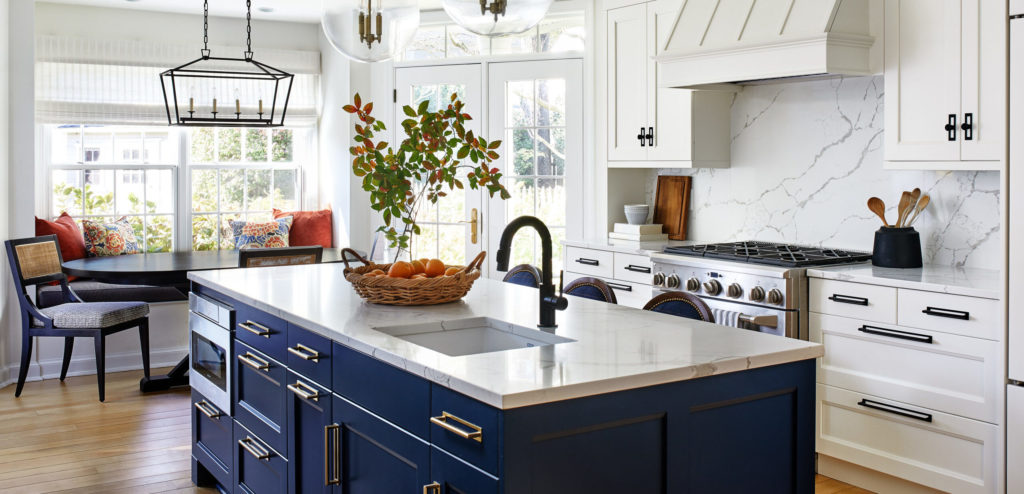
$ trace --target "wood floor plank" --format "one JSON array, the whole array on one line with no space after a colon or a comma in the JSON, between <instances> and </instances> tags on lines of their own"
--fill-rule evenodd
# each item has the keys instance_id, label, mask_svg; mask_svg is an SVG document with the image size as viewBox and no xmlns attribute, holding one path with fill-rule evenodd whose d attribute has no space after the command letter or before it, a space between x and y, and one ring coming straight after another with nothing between
<instances>
[{"instance_id":1,"label":"wood floor plank","mask_svg":"<svg viewBox=\"0 0 1024 494\"><path fill-rule=\"evenodd\" d=\"M191 450L190 397L188 388L143 395L137 390L141 371L107 374L107 402L98 402L94 376L70 377L64 383L54 380L27 383L22 397L0 400L0 492L35 494L51 493L214 494L217 490L197 487L191 483L190 460ZM871 494L865 490L820 475L815 478L815 494ZM14 386L7 386L0 393L13 393ZM153 373L163 373L167 370L154 369Z\"/></svg>"}]
</instances>

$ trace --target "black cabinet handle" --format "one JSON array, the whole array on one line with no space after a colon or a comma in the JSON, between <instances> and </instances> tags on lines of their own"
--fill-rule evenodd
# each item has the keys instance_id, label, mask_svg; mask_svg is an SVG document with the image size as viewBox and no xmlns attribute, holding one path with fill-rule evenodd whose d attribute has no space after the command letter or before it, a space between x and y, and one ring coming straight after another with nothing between
<instances>
[{"instance_id":1,"label":"black cabinet handle","mask_svg":"<svg viewBox=\"0 0 1024 494\"><path fill-rule=\"evenodd\" d=\"M850 296L838 294L834 294L827 299L839 303L843 303L848 304L865 306L869 305L869 298Z\"/></svg>"},{"instance_id":2,"label":"black cabinet handle","mask_svg":"<svg viewBox=\"0 0 1024 494\"><path fill-rule=\"evenodd\" d=\"M883 403L882 403L867 399L863 399L856 404L864 407L886 412L926 422L932 422L932 415L927 413L921 412Z\"/></svg>"},{"instance_id":3,"label":"black cabinet handle","mask_svg":"<svg viewBox=\"0 0 1024 494\"><path fill-rule=\"evenodd\" d=\"M943 127L947 133L948 141L955 141L957 128L956 123L956 114L949 114L947 124Z\"/></svg>"},{"instance_id":4,"label":"black cabinet handle","mask_svg":"<svg viewBox=\"0 0 1024 494\"><path fill-rule=\"evenodd\" d=\"M966 311L939 308L930 306L921 312L927 315L962 320L970 320L970 313Z\"/></svg>"},{"instance_id":5,"label":"black cabinet handle","mask_svg":"<svg viewBox=\"0 0 1024 494\"><path fill-rule=\"evenodd\" d=\"M964 121L960 127L964 132L964 140L968 141L973 140L973 113L964 113Z\"/></svg>"},{"instance_id":6,"label":"black cabinet handle","mask_svg":"<svg viewBox=\"0 0 1024 494\"><path fill-rule=\"evenodd\" d=\"M616 283L608 282L604 282L611 288L617 290L625 291L630 292L632 291L632 287L628 285L625 285Z\"/></svg>"},{"instance_id":7,"label":"black cabinet handle","mask_svg":"<svg viewBox=\"0 0 1024 494\"><path fill-rule=\"evenodd\" d=\"M647 136L648 146L653 147L654 145L654 134L653 127L648 127L648 131Z\"/></svg>"},{"instance_id":8,"label":"black cabinet handle","mask_svg":"<svg viewBox=\"0 0 1024 494\"><path fill-rule=\"evenodd\" d=\"M583 258L579 258L574 261L581 264L583 264L593 266L597 266L599 265L599 261L594 259Z\"/></svg>"},{"instance_id":9,"label":"black cabinet handle","mask_svg":"<svg viewBox=\"0 0 1024 494\"><path fill-rule=\"evenodd\" d=\"M652 271L650 267L638 266L630 264L623 268L626 270L634 272L650 274Z\"/></svg>"},{"instance_id":10,"label":"black cabinet handle","mask_svg":"<svg viewBox=\"0 0 1024 494\"><path fill-rule=\"evenodd\" d=\"M870 334L925 343L933 344L933 336L884 328L866 325L861 326L858 331Z\"/></svg>"},{"instance_id":11,"label":"black cabinet handle","mask_svg":"<svg viewBox=\"0 0 1024 494\"><path fill-rule=\"evenodd\" d=\"M646 138L645 131L644 127L641 127L639 133L637 137L640 141L640 145L641 147L645 147L645 140Z\"/></svg>"}]
</instances>

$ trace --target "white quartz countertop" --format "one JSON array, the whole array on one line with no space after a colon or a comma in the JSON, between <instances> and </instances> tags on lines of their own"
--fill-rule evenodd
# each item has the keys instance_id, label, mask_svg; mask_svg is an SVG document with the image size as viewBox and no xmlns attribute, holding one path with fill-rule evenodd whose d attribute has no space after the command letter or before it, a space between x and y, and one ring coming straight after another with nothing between
<instances>
[{"instance_id":1,"label":"white quartz countertop","mask_svg":"<svg viewBox=\"0 0 1024 494\"><path fill-rule=\"evenodd\" d=\"M666 246L678 246L694 244L694 241L680 241L672 240L656 242L641 242L615 241L608 239L592 239L590 240L564 240L563 245L568 246L585 248L639 255L649 255L655 252L662 252Z\"/></svg>"},{"instance_id":2,"label":"white quartz countertop","mask_svg":"<svg viewBox=\"0 0 1024 494\"><path fill-rule=\"evenodd\" d=\"M904 269L879 267L865 263L859 264L817 268L809 268L806 273L810 277L847 281L960 295L992 299L1000 299L1000 287L1004 284L999 270L968 268L960 268L938 265L926 265L921 268Z\"/></svg>"},{"instance_id":3,"label":"white quartz countertop","mask_svg":"<svg viewBox=\"0 0 1024 494\"><path fill-rule=\"evenodd\" d=\"M343 277L341 264L313 265L189 272L189 279L345 345L498 408L514 408L810 359L824 355L821 345L574 297L566 310L557 312L557 334L577 341L553 345L454 357L420 346L372 328L484 316L535 329L538 319L538 297L535 289L481 278L462 301L434 306L408 307L384 306L363 302Z\"/></svg>"}]
</instances>

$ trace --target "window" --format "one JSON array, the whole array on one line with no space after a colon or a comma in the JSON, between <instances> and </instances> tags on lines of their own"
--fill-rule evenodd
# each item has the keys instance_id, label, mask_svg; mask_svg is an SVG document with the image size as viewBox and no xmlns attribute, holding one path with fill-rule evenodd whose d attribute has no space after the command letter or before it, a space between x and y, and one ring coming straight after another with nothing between
<instances>
[{"instance_id":1,"label":"window","mask_svg":"<svg viewBox=\"0 0 1024 494\"><path fill-rule=\"evenodd\" d=\"M51 187L50 214L57 217L63 210L78 220L85 218L108 223L125 216L132 224L141 246L148 252L172 251L176 248L200 250L232 249L234 245L230 220L271 219L271 209L293 210L301 207L301 164L315 158L311 129L265 129L203 128L183 130L155 127L53 125L44 127L49 141L47 154ZM185 200L178 201L181 186Z\"/></svg>"},{"instance_id":2,"label":"window","mask_svg":"<svg viewBox=\"0 0 1024 494\"><path fill-rule=\"evenodd\" d=\"M220 128L192 130L190 137L191 225L192 249L197 250L229 249L234 247L231 220L268 220L272 218L271 209L292 210L299 208L300 189L299 172L294 156L294 143L296 131L291 129L249 129Z\"/></svg>"},{"instance_id":3,"label":"window","mask_svg":"<svg viewBox=\"0 0 1024 494\"><path fill-rule=\"evenodd\" d=\"M401 57L403 61L434 60L491 55L495 56L518 54L576 52L584 51L585 28L583 12L573 12L571 13L550 14L535 27L522 34L497 38L483 37L470 32L453 23L445 23L429 25L421 25Z\"/></svg>"},{"instance_id":4,"label":"window","mask_svg":"<svg viewBox=\"0 0 1024 494\"><path fill-rule=\"evenodd\" d=\"M55 127L51 133L51 177L52 191L51 212L54 217L65 211L78 220L85 219L104 222L110 222L125 216L133 226L140 245L147 252L171 251L174 244L176 147L171 144L174 138L170 130L151 128L145 129L102 126L98 127L72 125Z\"/></svg>"}]
</instances>

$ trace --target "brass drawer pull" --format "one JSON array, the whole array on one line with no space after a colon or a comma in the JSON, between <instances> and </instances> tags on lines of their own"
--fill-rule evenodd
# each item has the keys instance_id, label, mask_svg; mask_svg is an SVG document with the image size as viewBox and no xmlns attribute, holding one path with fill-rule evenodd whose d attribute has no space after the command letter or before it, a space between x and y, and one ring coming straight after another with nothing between
<instances>
[{"instance_id":1,"label":"brass drawer pull","mask_svg":"<svg viewBox=\"0 0 1024 494\"><path fill-rule=\"evenodd\" d=\"M295 384L288 384L286 387L301 398L308 400L318 401L320 394L316 389L300 381L296 381Z\"/></svg>"},{"instance_id":2,"label":"brass drawer pull","mask_svg":"<svg viewBox=\"0 0 1024 494\"><path fill-rule=\"evenodd\" d=\"M267 460L272 456L270 452L254 441L251 437L248 436L244 439L237 440L240 446L241 446L258 460Z\"/></svg>"},{"instance_id":3,"label":"brass drawer pull","mask_svg":"<svg viewBox=\"0 0 1024 494\"><path fill-rule=\"evenodd\" d=\"M430 422L443 428L448 431L453 433L465 439L474 440L478 442L482 442L482 428L471 423L465 420L455 416L443 410L441 417L431 417ZM448 422L448 419L468 428L472 431L464 430Z\"/></svg>"},{"instance_id":4,"label":"brass drawer pull","mask_svg":"<svg viewBox=\"0 0 1024 494\"><path fill-rule=\"evenodd\" d=\"M212 419L217 419L224 414L213 407L207 402L204 400L199 402L195 402L194 406L206 416Z\"/></svg>"},{"instance_id":5,"label":"brass drawer pull","mask_svg":"<svg viewBox=\"0 0 1024 494\"><path fill-rule=\"evenodd\" d=\"M240 327L258 336L262 336L266 338L269 338L272 332L269 328L260 324L248 320L244 323L238 323L238 327Z\"/></svg>"},{"instance_id":6,"label":"brass drawer pull","mask_svg":"<svg viewBox=\"0 0 1024 494\"><path fill-rule=\"evenodd\" d=\"M340 477L341 468L340 461L340 425L336 424L332 424L324 427L324 458L325 486L336 485L340 485L341 480ZM334 460L333 471L331 467L330 457L328 453L332 435L334 442L334 449L333 447Z\"/></svg>"},{"instance_id":7,"label":"brass drawer pull","mask_svg":"<svg viewBox=\"0 0 1024 494\"><path fill-rule=\"evenodd\" d=\"M435 481L431 483L423 486L423 494L441 494L441 485Z\"/></svg>"},{"instance_id":8,"label":"brass drawer pull","mask_svg":"<svg viewBox=\"0 0 1024 494\"><path fill-rule=\"evenodd\" d=\"M245 354L238 354L237 356L238 360L254 369L264 371L268 371L270 367L270 363L255 355L250 352L246 352Z\"/></svg>"},{"instance_id":9,"label":"brass drawer pull","mask_svg":"<svg viewBox=\"0 0 1024 494\"><path fill-rule=\"evenodd\" d=\"M305 360L310 360L316 363L321 357L319 352L311 348L300 343L296 343L295 347L287 347L288 352L293 354Z\"/></svg>"}]
</instances>

